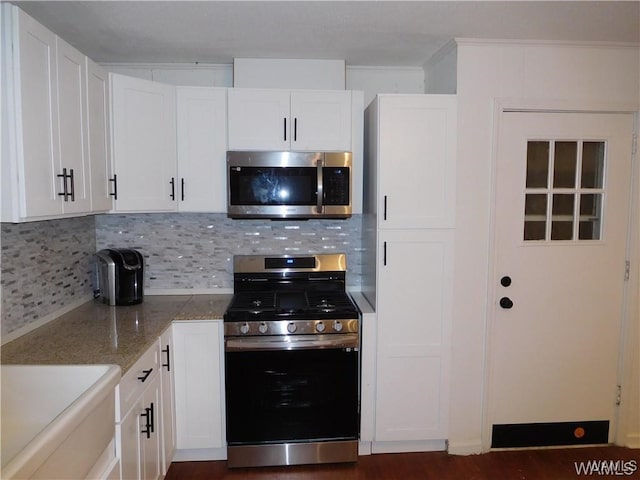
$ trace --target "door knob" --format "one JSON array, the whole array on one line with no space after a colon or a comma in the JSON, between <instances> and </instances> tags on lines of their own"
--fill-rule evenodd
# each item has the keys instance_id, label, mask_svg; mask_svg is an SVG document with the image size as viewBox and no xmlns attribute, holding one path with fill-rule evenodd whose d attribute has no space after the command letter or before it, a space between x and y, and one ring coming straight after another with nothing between
<instances>
[{"instance_id":1,"label":"door knob","mask_svg":"<svg viewBox=\"0 0 640 480\"><path fill-rule=\"evenodd\" d=\"M510 298L506 297L502 297L499 301L500 306L504 309L511 309L513 306L514 305L512 300Z\"/></svg>"}]
</instances>

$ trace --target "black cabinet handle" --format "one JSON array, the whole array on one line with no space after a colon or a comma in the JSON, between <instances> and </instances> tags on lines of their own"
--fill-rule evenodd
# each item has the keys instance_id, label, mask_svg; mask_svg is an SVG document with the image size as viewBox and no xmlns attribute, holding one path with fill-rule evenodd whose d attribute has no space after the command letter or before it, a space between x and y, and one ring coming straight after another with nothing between
<instances>
[{"instance_id":1,"label":"black cabinet handle","mask_svg":"<svg viewBox=\"0 0 640 480\"><path fill-rule=\"evenodd\" d=\"M170 347L168 344L164 350L163 348L161 352L166 353L166 363L163 363L162 366L167 368L167 371L170 371L171 367L170 366Z\"/></svg>"},{"instance_id":2,"label":"black cabinet handle","mask_svg":"<svg viewBox=\"0 0 640 480\"><path fill-rule=\"evenodd\" d=\"M142 372L144 375L137 377L138 379L139 380L144 383L152 372L153 370L152 368L148 370L143 370Z\"/></svg>"},{"instance_id":3,"label":"black cabinet handle","mask_svg":"<svg viewBox=\"0 0 640 480\"><path fill-rule=\"evenodd\" d=\"M288 140L287 139L287 120L285 116L284 119L284 137L284 141Z\"/></svg>"},{"instance_id":4,"label":"black cabinet handle","mask_svg":"<svg viewBox=\"0 0 640 480\"><path fill-rule=\"evenodd\" d=\"M154 407L153 402L150 403L150 407L146 407L144 413L141 413L141 417L145 417L145 424L144 429L140 432L146 434L146 438L149 439L154 431Z\"/></svg>"},{"instance_id":5,"label":"black cabinet handle","mask_svg":"<svg viewBox=\"0 0 640 480\"><path fill-rule=\"evenodd\" d=\"M511 309L514 305L513 301L510 298L506 297L502 297L499 301L500 306L504 309Z\"/></svg>"},{"instance_id":6,"label":"black cabinet handle","mask_svg":"<svg viewBox=\"0 0 640 480\"><path fill-rule=\"evenodd\" d=\"M183 177L181 180L181 201L184 201L185 199L185 181Z\"/></svg>"},{"instance_id":7,"label":"black cabinet handle","mask_svg":"<svg viewBox=\"0 0 640 480\"><path fill-rule=\"evenodd\" d=\"M293 140L296 141L297 141L297 117L295 117L294 120L294 135Z\"/></svg>"},{"instance_id":8,"label":"black cabinet handle","mask_svg":"<svg viewBox=\"0 0 640 480\"><path fill-rule=\"evenodd\" d=\"M69 173L70 182L70 186L71 194L70 192L71 201L74 202L75 200L75 189L74 174L74 170L70 168L70 175Z\"/></svg>"},{"instance_id":9,"label":"black cabinet handle","mask_svg":"<svg viewBox=\"0 0 640 480\"><path fill-rule=\"evenodd\" d=\"M154 432L155 428L155 415L154 404L152 401L150 404L150 429L152 433Z\"/></svg>"},{"instance_id":10,"label":"black cabinet handle","mask_svg":"<svg viewBox=\"0 0 640 480\"><path fill-rule=\"evenodd\" d=\"M383 200L384 203L383 208L383 220L387 221L387 195L384 195Z\"/></svg>"},{"instance_id":11,"label":"black cabinet handle","mask_svg":"<svg viewBox=\"0 0 640 480\"><path fill-rule=\"evenodd\" d=\"M68 177L66 168L62 168L62 174L58 174L57 177L62 179L63 191L62 193L58 193L59 196L63 196L64 202L68 201L69 193L68 194L67 181L67 177Z\"/></svg>"},{"instance_id":12,"label":"black cabinet handle","mask_svg":"<svg viewBox=\"0 0 640 480\"><path fill-rule=\"evenodd\" d=\"M118 175L114 174L112 179L109 179L109 182L113 182L113 192L111 193L109 193L109 195L114 197L115 201L116 200L118 199L117 192L117 176Z\"/></svg>"},{"instance_id":13,"label":"black cabinet handle","mask_svg":"<svg viewBox=\"0 0 640 480\"><path fill-rule=\"evenodd\" d=\"M511 285L512 281L511 277L509 276L503 276L500 280L500 284L504 287L508 287Z\"/></svg>"},{"instance_id":14,"label":"black cabinet handle","mask_svg":"<svg viewBox=\"0 0 640 480\"><path fill-rule=\"evenodd\" d=\"M387 241L383 242L383 265L386 266L387 264Z\"/></svg>"},{"instance_id":15,"label":"black cabinet handle","mask_svg":"<svg viewBox=\"0 0 640 480\"><path fill-rule=\"evenodd\" d=\"M171 186L171 192L170 196L172 200L175 200L175 179L176 178L172 177L170 182L169 182Z\"/></svg>"}]
</instances>

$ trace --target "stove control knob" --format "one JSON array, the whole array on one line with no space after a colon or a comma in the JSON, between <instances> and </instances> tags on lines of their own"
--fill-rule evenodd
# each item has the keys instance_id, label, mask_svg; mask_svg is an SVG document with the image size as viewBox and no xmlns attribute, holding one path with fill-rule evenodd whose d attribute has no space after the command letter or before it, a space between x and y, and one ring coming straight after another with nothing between
<instances>
[{"instance_id":1,"label":"stove control knob","mask_svg":"<svg viewBox=\"0 0 640 480\"><path fill-rule=\"evenodd\" d=\"M333 327L336 332L338 332L342 331L343 327L342 322L341 322L338 320L337 319L334 323Z\"/></svg>"},{"instance_id":2,"label":"stove control knob","mask_svg":"<svg viewBox=\"0 0 640 480\"><path fill-rule=\"evenodd\" d=\"M263 334L265 334L268 330L268 326L265 322L261 322L258 328L259 332Z\"/></svg>"},{"instance_id":3,"label":"stove control knob","mask_svg":"<svg viewBox=\"0 0 640 480\"><path fill-rule=\"evenodd\" d=\"M240 326L240 333L242 334L246 334L249 332L250 328L249 324L246 322Z\"/></svg>"},{"instance_id":4,"label":"stove control knob","mask_svg":"<svg viewBox=\"0 0 640 480\"><path fill-rule=\"evenodd\" d=\"M295 323L291 322L287 325L287 329L289 333L293 333L297 330L297 326Z\"/></svg>"},{"instance_id":5,"label":"stove control knob","mask_svg":"<svg viewBox=\"0 0 640 480\"><path fill-rule=\"evenodd\" d=\"M321 321L317 323L316 322L315 328L317 332L321 333L325 331L325 324Z\"/></svg>"}]
</instances>

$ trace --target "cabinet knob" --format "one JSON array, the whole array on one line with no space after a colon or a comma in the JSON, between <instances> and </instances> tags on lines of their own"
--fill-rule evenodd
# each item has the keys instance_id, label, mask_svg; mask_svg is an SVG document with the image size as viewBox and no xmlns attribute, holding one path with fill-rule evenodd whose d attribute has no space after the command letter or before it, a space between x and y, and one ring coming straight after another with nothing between
<instances>
[{"instance_id":1,"label":"cabinet knob","mask_svg":"<svg viewBox=\"0 0 640 480\"><path fill-rule=\"evenodd\" d=\"M502 297L499 301L500 306L504 309L511 309L513 306L514 305L512 300L510 298L506 297Z\"/></svg>"}]
</instances>

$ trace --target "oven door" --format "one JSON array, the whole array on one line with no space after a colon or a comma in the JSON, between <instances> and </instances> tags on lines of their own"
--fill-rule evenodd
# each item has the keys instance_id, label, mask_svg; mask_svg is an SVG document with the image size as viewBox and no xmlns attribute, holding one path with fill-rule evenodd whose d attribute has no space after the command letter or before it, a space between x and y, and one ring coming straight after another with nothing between
<instances>
[{"instance_id":1,"label":"oven door","mask_svg":"<svg viewBox=\"0 0 640 480\"><path fill-rule=\"evenodd\" d=\"M357 440L359 431L359 359L356 335L314 335L307 339L288 337L265 337L225 340L225 363L227 438L229 446L350 440ZM320 342L317 337L333 337L331 343ZM349 341L338 340L337 337L352 337Z\"/></svg>"}]
</instances>

